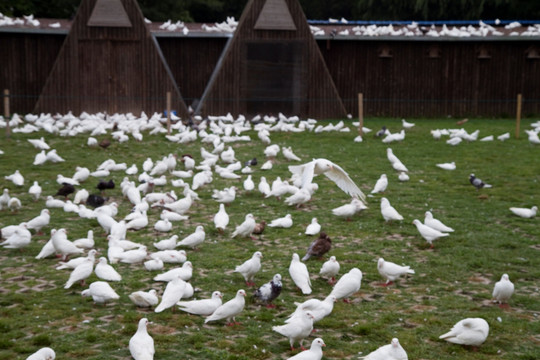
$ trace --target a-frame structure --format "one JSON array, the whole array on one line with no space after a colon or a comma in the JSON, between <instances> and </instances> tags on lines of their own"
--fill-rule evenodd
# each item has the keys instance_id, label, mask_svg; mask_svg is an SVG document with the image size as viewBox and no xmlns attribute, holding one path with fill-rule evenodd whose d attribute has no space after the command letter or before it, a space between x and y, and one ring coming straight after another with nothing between
<instances>
[{"instance_id":1,"label":"a-frame structure","mask_svg":"<svg viewBox=\"0 0 540 360\"><path fill-rule=\"evenodd\" d=\"M321 118L341 118L346 116L346 111L298 0L250 0L245 8L233 37L226 47L196 111L204 115L222 114L230 112L234 115L276 114L281 112L287 115Z\"/></svg>"},{"instance_id":2,"label":"a-frame structure","mask_svg":"<svg viewBox=\"0 0 540 360\"><path fill-rule=\"evenodd\" d=\"M40 112L65 113L72 110L76 114L84 111L92 113L97 112L117 113L163 112L166 108L166 94L171 91L172 107L179 116L187 116L187 108L172 75L156 41L145 24L143 15L135 0L82 0L69 33L50 73L34 110L36 114Z\"/></svg>"}]
</instances>

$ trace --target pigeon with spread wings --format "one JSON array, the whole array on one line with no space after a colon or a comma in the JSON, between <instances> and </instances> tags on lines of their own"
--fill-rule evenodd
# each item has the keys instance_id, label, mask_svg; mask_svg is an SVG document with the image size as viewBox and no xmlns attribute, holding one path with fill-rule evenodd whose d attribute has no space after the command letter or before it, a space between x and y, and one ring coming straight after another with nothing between
<instances>
[{"instance_id":1,"label":"pigeon with spread wings","mask_svg":"<svg viewBox=\"0 0 540 360\"><path fill-rule=\"evenodd\" d=\"M300 176L302 180L302 184L301 187L305 187L311 183L314 176L324 174L338 186L343 191L353 197L357 197L363 201L365 201L365 196L363 193L344 170L338 165L326 159L319 158L305 164L292 166L289 166L289 170L293 175Z\"/></svg>"}]
</instances>

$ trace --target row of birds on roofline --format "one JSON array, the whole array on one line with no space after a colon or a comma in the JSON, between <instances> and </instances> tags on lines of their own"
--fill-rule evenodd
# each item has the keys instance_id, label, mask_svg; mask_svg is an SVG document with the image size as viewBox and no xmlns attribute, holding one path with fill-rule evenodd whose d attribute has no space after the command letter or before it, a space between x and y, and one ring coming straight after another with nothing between
<instances>
[{"instance_id":1,"label":"row of birds on roofline","mask_svg":"<svg viewBox=\"0 0 540 360\"><path fill-rule=\"evenodd\" d=\"M308 178L311 177L310 181L311 183L312 178L315 174L324 173L328 176L338 184L345 192L351 193L359 197L363 197L362 196L361 192L355 194L356 189L357 189L348 176L344 177L345 172L335 164L329 164L324 161L320 161L320 163L316 162L311 162L307 164L302 165L298 167L291 167L291 172L296 173L300 172L303 176L301 177L304 178L307 176L303 173L306 173ZM63 238L65 234L63 231L58 231L58 237ZM91 289L88 289L88 292L85 292L85 295L93 295ZM337 174L333 174L335 170L334 167L337 167ZM360 200L356 199L352 200L359 202L363 204ZM95 291L98 293L103 289L99 289ZM55 237L56 231L51 238ZM119 167L123 170L123 165ZM107 164L111 165L111 161ZM108 207L103 207L104 210ZM332 174L334 177L334 179L332 179ZM69 282L65 284L68 286ZM323 158L318 160L324 160ZM117 165L113 163L115 167ZM382 204L385 201L381 201ZM98 285L94 286L98 288ZM105 286L104 284L99 286ZM99 294L97 297L99 300ZM102 212L101 210L97 213ZM114 209L114 206L111 207ZM188 197L190 196L186 196L186 198ZM288 159L291 160L293 159ZM110 210L113 211L115 210Z\"/></svg>"}]
</instances>

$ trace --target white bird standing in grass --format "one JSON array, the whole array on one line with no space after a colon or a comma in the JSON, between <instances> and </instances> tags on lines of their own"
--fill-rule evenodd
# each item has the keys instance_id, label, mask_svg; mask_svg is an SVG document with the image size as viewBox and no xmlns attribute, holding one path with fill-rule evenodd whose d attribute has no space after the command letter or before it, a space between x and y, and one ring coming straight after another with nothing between
<instances>
[{"instance_id":1,"label":"white bird standing in grass","mask_svg":"<svg viewBox=\"0 0 540 360\"><path fill-rule=\"evenodd\" d=\"M378 180L377 181L371 193L372 194L378 193L385 192L386 189L388 185L388 180L386 174L382 174Z\"/></svg>"},{"instance_id":2,"label":"white bird standing in grass","mask_svg":"<svg viewBox=\"0 0 540 360\"><path fill-rule=\"evenodd\" d=\"M436 240L441 237L449 236L449 234L447 233L443 233L428 226L423 224L417 219L416 218L413 222L414 225L416 225L417 229L422 237L429 243L431 248L433 248L433 241Z\"/></svg>"},{"instance_id":3,"label":"white bird standing in grass","mask_svg":"<svg viewBox=\"0 0 540 360\"><path fill-rule=\"evenodd\" d=\"M213 219L215 227L220 233L223 233L227 226L229 222L229 216L226 211L225 208L225 204L221 203L220 203L219 207L219 211L215 214Z\"/></svg>"},{"instance_id":4,"label":"white bird standing in grass","mask_svg":"<svg viewBox=\"0 0 540 360\"><path fill-rule=\"evenodd\" d=\"M103 280L110 281L121 281L122 277L112 266L107 263L107 258L103 257L100 257L99 260L98 264L96 266L94 271L97 277Z\"/></svg>"},{"instance_id":5,"label":"white bird standing in grass","mask_svg":"<svg viewBox=\"0 0 540 360\"><path fill-rule=\"evenodd\" d=\"M284 217L283 217L272 220L270 224L268 224L269 227L280 228L288 228L292 227L293 223L292 217L291 214L288 214Z\"/></svg>"},{"instance_id":6,"label":"white bird standing in grass","mask_svg":"<svg viewBox=\"0 0 540 360\"><path fill-rule=\"evenodd\" d=\"M180 310L192 314L203 316L210 316L218 307L222 305L222 300L223 294L219 291L214 291L210 299L206 299L187 301L179 301L177 304Z\"/></svg>"},{"instance_id":7,"label":"white bird standing in grass","mask_svg":"<svg viewBox=\"0 0 540 360\"><path fill-rule=\"evenodd\" d=\"M147 331L148 319L143 317L139 322L137 331L131 338L129 342L129 347L130 353L134 360L153 360L155 352L154 346L154 342L153 338L149 335Z\"/></svg>"},{"instance_id":8,"label":"white bird standing in grass","mask_svg":"<svg viewBox=\"0 0 540 360\"><path fill-rule=\"evenodd\" d=\"M79 281L82 283L91 275L93 271L94 261L92 258L85 258L83 262L73 269L73 270L70 274L69 278L64 287L65 289L69 289L75 282Z\"/></svg>"},{"instance_id":9,"label":"white bird standing in grass","mask_svg":"<svg viewBox=\"0 0 540 360\"><path fill-rule=\"evenodd\" d=\"M321 360L323 355L322 348L326 346L322 338L315 338L311 344L310 349L303 351L286 360Z\"/></svg>"},{"instance_id":10,"label":"white bird standing in grass","mask_svg":"<svg viewBox=\"0 0 540 360\"><path fill-rule=\"evenodd\" d=\"M414 123L410 123L408 122L404 119L401 119L403 128L408 129L410 129L416 125Z\"/></svg>"},{"instance_id":11,"label":"white bird standing in grass","mask_svg":"<svg viewBox=\"0 0 540 360\"><path fill-rule=\"evenodd\" d=\"M327 281L331 284L335 284L335 276L339 273L340 267L340 265L335 256L331 256L330 259L325 262L322 266L319 273L322 277L327 277L331 278Z\"/></svg>"},{"instance_id":12,"label":"white bird standing in grass","mask_svg":"<svg viewBox=\"0 0 540 360\"><path fill-rule=\"evenodd\" d=\"M466 318L455 324L450 331L440 336L439 338L455 344L475 346L478 346L485 342L489 333L489 325L483 318Z\"/></svg>"},{"instance_id":13,"label":"white bird standing in grass","mask_svg":"<svg viewBox=\"0 0 540 360\"><path fill-rule=\"evenodd\" d=\"M28 192L32 197L35 200L33 201L37 201L41 195L42 191L42 189L38 182L39 181L34 181L32 186L29 188Z\"/></svg>"},{"instance_id":14,"label":"white bird standing in grass","mask_svg":"<svg viewBox=\"0 0 540 360\"><path fill-rule=\"evenodd\" d=\"M119 296L107 282L103 281L97 281L92 283L91 283L88 289L82 291L81 294L83 296L91 296L94 302L99 304L103 304L110 301L119 299Z\"/></svg>"},{"instance_id":15,"label":"white bird standing in grass","mask_svg":"<svg viewBox=\"0 0 540 360\"><path fill-rule=\"evenodd\" d=\"M398 338L393 338L391 343L383 346L363 357L360 357L360 359L369 360L408 360L408 356L407 354L400 344Z\"/></svg>"},{"instance_id":16,"label":"white bird standing in grass","mask_svg":"<svg viewBox=\"0 0 540 360\"><path fill-rule=\"evenodd\" d=\"M317 218L315 217L313 217L310 224L307 227L304 234L312 236L313 235L317 235L321 230L321 226L318 222Z\"/></svg>"},{"instance_id":17,"label":"white bird standing in grass","mask_svg":"<svg viewBox=\"0 0 540 360\"><path fill-rule=\"evenodd\" d=\"M381 213L385 221L391 221L395 220L399 221L404 219L402 215L399 214L395 208L390 205L390 203L387 198L383 197L382 199L381 197Z\"/></svg>"},{"instance_id":18,"label":"white bird standing in grass","mask_svg":"<svg viewBox=\"0 0 540 360\"><path fill-rule=\"evenodd\" d=\"M251 258L247 260L242 264L236 267L234 271L240 273L244 277L247 286L254 286L253 280L255 275L261 268L261 258L263 257L261 252L258 251L253 254Z\"/></svg>"},{"instance_id":19,"label":"white bird standing in grass","mask_svg":"<svg viewBox=\"0 0 540 360\"><path fill-rule=\"evenodd\" d=\"M173 307L183 296L186 289L186 282L179 277L176 278L168 282L164 291L160 304L154 310L157 314L167 309Z\"/></svg>"},{"instance_id":20,"label":"white bird standing in grass","mask_svg":"<svg viewBox=\"0 0 540 360\"><path fill-rule=\"evenodd\" d=\"M45 348L42 348L28 357L27 356L26 360L54 360L56 356L55 351L52 349L48 347L43 347Z\"/></svg>"},{"instance_id":21,"label":"white bird standing in grass","mask_svg":"<svg viewBox=\"0 0 540 360\"><path fill-rule=\"evenodd\" d=\"M413 274L416 272L408 266L401 266L391 262L386 261L381 257L378 261L377 267L378 271L386 280L385 286L391 285L394 281L403 275L409 274Z\"/></svg>"},{"instance_id":22,"label":"white bird standing in grass","mask_svg":"<svg viewBox=\"0 0 540 360\"><path fill-rule=\"evenodd\" d=\"M200 226L197 226L195 232L189 235L177 243L176 246L184 246L192 248L196 248L196 247L204 242L206 233L205 235L204 227L202 225L198 225Z\"/></svg>"},{"instance_id":23,"label":"white bird standing in grass","mask_svg":"<svg viewBox=\"0 0 540 360\"><path fill-rule=\"evenodd\" d=\"M239 235L243 237L247 237L251 236L256 225L256 221L251 213L250 213L245 216L245 218L244 222L237 226L235 230L232 234L231 237L233 238Z\"/></svg>"},{"instance_id":24,"label":"white bird standing in grass","mask_svg":"<svg viewBox=\"0 0 540 360\"><path fill-rule=\"evenodd\" d=\"M442 163L436 164L436 166L442 169L447 170L454 170L456 169L456 165L455 162L452 162L448 163Z\"/></svg>"},{"instance_id":25,"label":"white bird standing in grass","mask_svg":"<svg viewBox=\"0 0 540 360\"><path fill-rule=\"evenodd\" d=\"M538 210L538 206L534 206L531 208L525 208L511 207L509 208L512 213L520 217L525 218L531 218L535 217Z\"/></svg>"},{"instance_id":26,"label":"white bird standing in grass","mask_svg":"<svg viewBox=\"0 0 540 360\"><path fill-rule=\"evenodd\" d=\"M349 204L346 204L341 206L337 208L332 209L332 213L336 216L343 217L349 220L357 213L368 208L365 206L363 202L356 198L353 198Z\"/></svg>"},{"instance_id":27,"label":"white bird standing in grass","mask_svg":"<svg viewBox=\"0 0 540 360\"><path fill-rule=\"evenodd\" d=\"M311 284L308 270L306 265L300 261L299 255L296 253L294 253L289 267L289 273L293 281L297 287L301 290L303 294L311 294L312 290L311 289Z\"/></svg>"},{"instance_id":28,"label":"white bird standing in grass","mask_svg":"<svg viewBox=\"0 0 540 360\"><path fill-rule=\"evenodd\" d=\"M440 221L434 218L431 212L426 210L425 215L424 224L438 231L447 233L450 232L454 232L454 229L447 226Z\"/></svg>"},{"instance_id":29,"label":"white bird standing in grass","mask_svg":"<svg viewBox=\"0 0 540 360\"><path fill-rule=\"evenodd\" d=\"M159 301L156 290L152 289L147 292L141 291L136 291L132 293L128 296L130 299L136 306L141 307L151 307L157 305Z\"/></svg>"},{"instance_id":30,"label":"white bird standing in grass","mask_svg":"<svg viewBox=\"0 0 540 360\"><path fill-rule=\"evenodd\" d=\"M357 268L353 268L347 273L342 276L335 285L331 293L333 295L338 299L344 299L344 302L349 302L348 298L359 290L361 286L361 282L363 275L361 270Z\"/></svg>"},{"instance_id":31,"label":"white bird standing in grass","mask_svg":"<svg viewBox=\"0 0 540 360\"><path fill-rule=\"evenodd\" d=\"M205 319L205 324L211 321L218 321L223 319L227 319L228 323L227 325L234 325L238 324L235 319L236 316L241 313L244 308L245 304L245 298L246 294L244 290L240 288L237 292L235 297L227 302L218 307L212 314Z\"/></svg>"},{"instance_id":32,"label":"white bird standing in grass","mask_svg":"<svg viewBox=\"0 0 540 360\"><path fill-rule=\"evenodd\" d=\"M363 193L344 170L338 165L326 159L318 158L302 165L289 166L289 171L294 175L298 176L302 179L301 188L304 188L311 184L314 176L323 174L331 180L343 191L352 197L356 197L364 201L366 196Z\"/></svg>"},{"instance_id":33,"label":"white bird standing in grass","mask_svg":"<svg viewBox=\"0 0 540 360\"><path fill-rule=\"evenodd\" d=\"M514 284L510 280L508 274L502 274L500 281L496 282L493 291L492 295L495 302L498 302L500 307L504 307L507 302L512 295L514 291Z\"/></svg>"},{"instance_id":34,"label":"white bird standing in grass","mask_svg":"<svg viewBox=\"0 0 540 360\"><path fill-rule=\"evenodd\" d=\"M299 342L302 350L305 350L303 346L303 340L309 336L313 330L313 315L311 312L307 311L296 317L292 318L290 322L280 326L273 326L272 330L288 338L291 346L291 350L294 350L294 343Z\"/></svg>"}]
</instances>

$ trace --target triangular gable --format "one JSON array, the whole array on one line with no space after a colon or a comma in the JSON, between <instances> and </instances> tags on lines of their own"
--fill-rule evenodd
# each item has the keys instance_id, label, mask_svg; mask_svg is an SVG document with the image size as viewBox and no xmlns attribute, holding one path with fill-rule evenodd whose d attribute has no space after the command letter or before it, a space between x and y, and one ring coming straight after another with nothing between
<instances>
[{"instance_id":1,"label":"triangular gable","mask_svg":"<svg viewBox=\"0 0 540 360\"><path fill-rule=\"evenodd\" d=\"M250 0L244 9L233 37L228 43L220 59L197 107L196 113L204 115L224 114L229 112L234 115L276 114L280 112L287 115L297 115L303 117L326 118L344 118L347 113L333 81L298 0ZM268 20L270 9L279 8L286 19L289 15L297 30L259 29L256 24Z\"/></svg>"},{"instance_id":2,"label":"triangular gable","mask_svg":"<svg viewBox=\"0 0 540 360\"><path fill-rule=\"evenodd\" d=\"M254 28L258 30L291 30L293 31L297 29L285 0L267 0L264 5L259 15Z\"/></svg>"},{"instance_id":3,"label":"triangular gable","mask_svg":"<svg viewBox=\"0 0 540 360\"><path fill-rule=\"evenodd\" d=\"M171 92L172 108L179 116L187 118L188 111L177 85L156 41L150 33L136 0L82 0L70 31L65 40L38 99L34 112L68 113L97 112L118 113L163 112L167 106L167 93ZM112 26L94 26L89 24L95 21L104 21L103 4L110 9L120 9L132 27L118 27L118 21Z\"/></svg>"},{"instance_id":4,"label":"triangular gable","mask_svg":"<svg viewBox=\"0 0 540 360\"><path fill-rule=\"evenodd\" d=\"M120 0L97 0L87 24L89 26L118 27L132 27L131 22Z\"/></svg>"}]
</instances>

